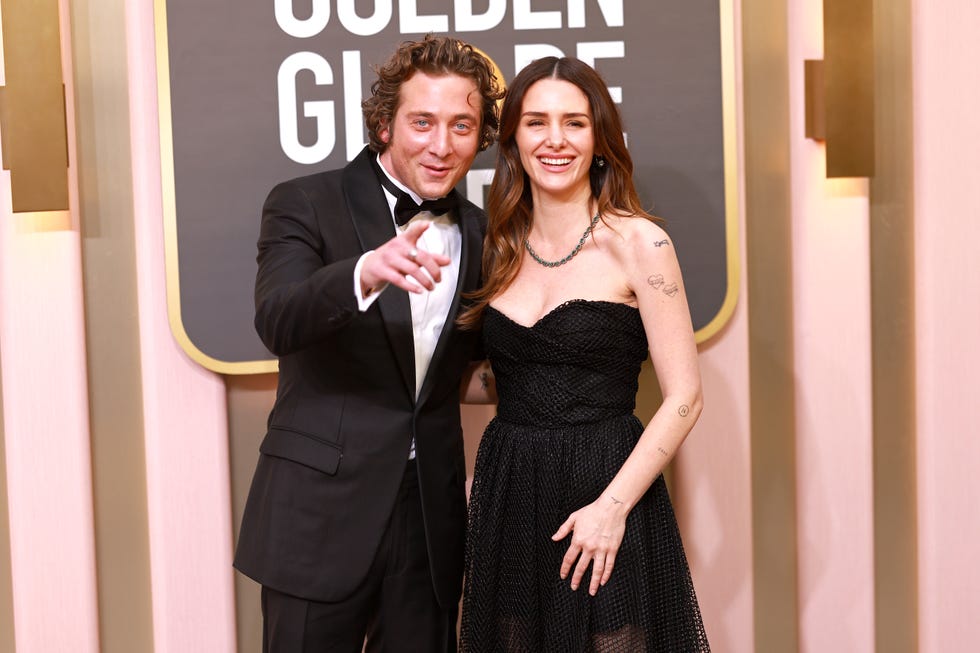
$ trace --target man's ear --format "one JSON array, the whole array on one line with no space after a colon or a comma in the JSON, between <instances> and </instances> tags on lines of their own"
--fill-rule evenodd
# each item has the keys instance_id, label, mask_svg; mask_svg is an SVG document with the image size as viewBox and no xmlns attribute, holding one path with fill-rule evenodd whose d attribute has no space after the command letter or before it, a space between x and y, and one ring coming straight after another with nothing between
<instances>
[{"instance_id":1,"label":"man's ear","mask_svg":"<svg viewBox=\"0 0 980 653\"><path fill-rule=\"evenodd\" d=\"M378 129L378 136L381 141L387 145L390 141L391 134L390 131L390 127L388 123L382 123Z\"/></svg>"}]
</instances>

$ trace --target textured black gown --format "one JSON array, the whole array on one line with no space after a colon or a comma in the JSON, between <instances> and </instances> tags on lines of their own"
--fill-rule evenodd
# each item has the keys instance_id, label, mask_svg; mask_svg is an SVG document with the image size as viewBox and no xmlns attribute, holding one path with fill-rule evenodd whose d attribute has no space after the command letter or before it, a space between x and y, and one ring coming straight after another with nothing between
<instances>
[{"instance_id":1,"label":"textured black gown","mask_svg":"<svg viewBox=\"0 0 980 653\"><path fill-rule=\"evenodd\" d=\"M624 538L609 582L592 598L588 593L591 565L576 592L558 574L571 537L553 543L551 536L572 512L594 501L617 473L644 429L633 413L639 370L649 348L638 310L625 304L575 299L554 309L531 327L521 326L490 306L485 312L484 343L495 374L499 402L497 416L488 426L479 447L470 504L465 587L461 631L461 652L552 653L683 653L709 650L692 581L664 480L660 476L628 516Z\"/></svg>"}]
</instances>

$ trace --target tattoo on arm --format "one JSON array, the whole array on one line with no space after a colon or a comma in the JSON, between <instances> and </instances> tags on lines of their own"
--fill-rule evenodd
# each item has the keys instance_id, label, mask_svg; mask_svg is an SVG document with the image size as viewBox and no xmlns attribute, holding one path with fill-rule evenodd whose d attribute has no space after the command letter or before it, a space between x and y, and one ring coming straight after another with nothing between
<instances>
[{"instance_id":1,"label":"tattoo on arm","mask_svg":"<svg viewBox=\"0 0 980 653\"><path fill-rule=\"evenodd\" d=\"M667 457L669 455L667 451L663 448L662 447L658 447L657 450L665 457Z\"/></svg>"},{"instance_id":2,"label":"tattoo on arm","mask_svg":"<svg viewBox=\"0 0 980 653\"><path fill-rule=\"evenodd\" d=\"M689 408L687 405L683 405L678 408L678 414L682 417L686 417L689 413Z\"/></svg>"},{"instance_id":3,"label":"tattoo on arm","mask_svg":"<svg viewBox=\"0 0 980 653\"><path fill-rule=\"evenodd\" d=\"M670 242L666 239L665 239L658 241L654 242L654 246L656 247L669 246Z\"/></svg>"},{"instance_id":4,"label":"tattoo on arm","mask_svg":"<svg viewBox=\"0 0 980 653\"><path fill-rule=\"evenodd\" d=\"M623 503L623 501L619 500L615 497L611 495L610 496L611 500L616 504L618 505Z\"/></svg>"},{"instance_id":5,"label":"tattoo on arm","mask_svg":"<svg viewBox=\"0 0 980 653\"><path fill-rule=\"evenodd\" d=\"M679 292L679 288L678 284L673 282L667 284L662 274L654 274L648 277L647 282L652 288L659 290L669 297L674 297Z\"/></svg>"}]
</instances>

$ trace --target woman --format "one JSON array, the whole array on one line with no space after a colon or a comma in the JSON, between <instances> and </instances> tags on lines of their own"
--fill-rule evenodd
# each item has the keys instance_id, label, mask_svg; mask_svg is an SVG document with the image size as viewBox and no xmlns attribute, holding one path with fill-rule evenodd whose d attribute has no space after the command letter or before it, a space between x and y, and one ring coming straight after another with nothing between
<instances>
[{"instance_id":1,"label":"woman","mask_svg":"<svg viewBox=\"0 0 980 653\"><path fill-rule=\"evenodd\" d=\"M707 651L708 646L687 563L661 472L696 422L702 404L696 347L679 267L669 236L644 213L636 193L619 115L599 74L579 60L547 58L528 65L510 85L502 109L499 155L488 201L489 222L484 257L485 285L460 321L465 326L482 325L494 385L486 368L476 370L465 390L467 401L499 399L497 418L488 426L479 448L471 497L461 638L461 651L552 652ZM639 369L649 350L664 395L663 403L645 429L633 414Z\"/></svg>"}]
</instances>

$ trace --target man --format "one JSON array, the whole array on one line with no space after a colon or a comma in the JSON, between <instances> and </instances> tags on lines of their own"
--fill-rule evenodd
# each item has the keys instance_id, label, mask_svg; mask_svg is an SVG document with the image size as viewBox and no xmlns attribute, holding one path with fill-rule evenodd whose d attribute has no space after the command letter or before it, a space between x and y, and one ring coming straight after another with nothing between
<instances>
[{"instance_id":1,"label":"man","mask_svg":"<svg viewBox=\"0 0 980 653\"><path fill-rule=\"evenodd\" d=\"M371 144L345 168L292 180L272 189L263 210L255 294L257 330L267 347L279 357L280 372L277 396L245 509L235 561L236 568L262 584L265 651L331 651L360 653L366 634L368 650L435 653L456 650L456 613L461 587L465 509L465 470L459 411L460 376L477 347L477 335L454 327L463 294L478 287L485 214L453 190L479 152L492 143L497 126L496 102L501 95L488 60L459 40L429 36L418 42L403 44L381 68L363 110Z\"/></svg>"}]
</instances>

